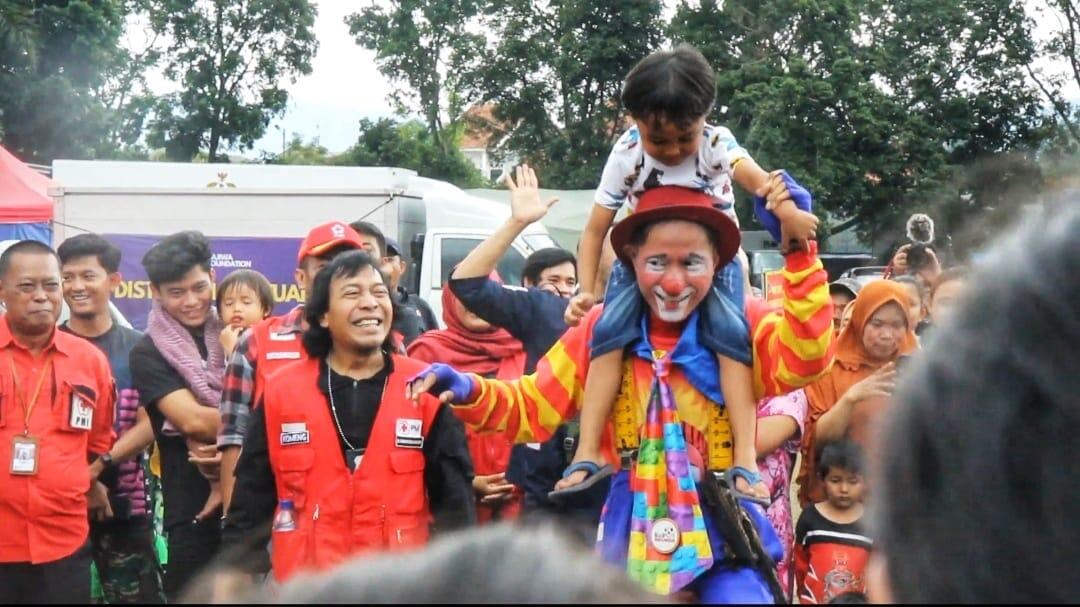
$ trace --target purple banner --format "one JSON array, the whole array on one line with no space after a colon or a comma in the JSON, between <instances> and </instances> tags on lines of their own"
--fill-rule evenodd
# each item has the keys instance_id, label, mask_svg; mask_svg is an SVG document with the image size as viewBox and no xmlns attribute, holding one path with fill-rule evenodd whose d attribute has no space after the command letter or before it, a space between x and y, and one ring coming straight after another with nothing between
<instances>
[{"instance_id":1,"label":"purple banner","mask_svg":"<svg viewBox=\"0 0 1080 607\"><path fill-rule=\"evenodd\" d=\"M258 271L267 277L273 288L275 303L274 315L282 314L303 301L303 294L294 281L297 253L302 239L290 238L221 237L209 237L213 254L211 263L218 283L234 270L249 269ZM144 330L151 303L151 288L141 261L146 252L160 240L160 236L107 234L103 236L118 246L123 253L120 268L122 281L113 294L114 304L136 329Z\"/></svg>"}]
</instances>

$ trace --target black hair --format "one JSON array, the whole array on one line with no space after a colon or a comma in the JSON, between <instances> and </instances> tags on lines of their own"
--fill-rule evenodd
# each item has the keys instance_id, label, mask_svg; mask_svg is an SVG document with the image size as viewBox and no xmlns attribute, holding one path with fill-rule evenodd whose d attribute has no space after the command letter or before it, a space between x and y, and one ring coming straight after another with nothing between
<instances>
[{"instance_id":1,"label":"black hair","mask_svg":"<svg viewBox=\"0 0 1080 607\"><path fill-rule=\"evenodd\" d=\"M540 281L542 272L548 269L568 262L574 265L576 274L576 258L572 253L559 247L548 247L534 252L526 259L522 272L522 285L527 279L532 285L537 285Z\"/></svg>"},{"instance_id":2,"label":"black hair","mask_svg":"<svg viewBox=\"0 0 1080 607\"><path fill-rule=\"evenodd\" d=\"M332 338L328 329L320 325L320 321L330 308L330 286L333 280L339 278L352 278L365 269L370 267L381 276L388 289L390 281L381 271L373 257L365 251L355 250L338 256L318 272L316 276L304 307L304 314L309 326L303 336L303 345L311 357L324 358L329 354L332 348ZM393 352L397 350L392 331L388 327L387 338L381 346L385 353ZM398 307L391 296L393 311L391 321L398 316Z\"/></svg>"},{"instance_id":3,"label":"black hair","mask_svg":"<svg viewBox=\"0 0 1080 607\"><path fill-rule=\"evenodd\" d=\"M154 245L142 258L142 264L147 273L150 283L157 287L163 284L177 281L193 269L199 267L208 272L212 269L210 264L212 255L209 240L199 231L183 231L166 237Z\"/></svg>"},{"instance_id":4,"label":"black hair","mask_svg":"<svg viewBox=\"0 0 1080 607\"><path fill-rule=\"evenodd\" d=\"M222 302L227 292L240 286L246 286L256 293L264 312L268 313L274 309L274 299L272 285L264 275L254 270L242 269L230 273L217 287L215 303L220 314L222 307Z\"/></svg>"},{"instance_id":5,"label":"black hair","mask_svg":"<svg viewBox=\"0 0 1080 607\"><path fill-rule=\"evenodd\" d=\"M932 299L941 285L949 282L958 281L964 281L968 279L969 271L965 266L955 266L944 271L935 279L930 291L930 298Z\"/></svg>"},{"instance_id":6,"label":"black hair","mask_svg":"<svg viewBox=\"0 0 1080 607\"><path fill-rule=\"evenodd\" d=\"M33 240L23 240L13 244L4 251L0 256L0 279L5 278L11 266L13 255L20 254L30 254L49 255L56 258L59 266L59 259L51 247L39 241Z\"/></svg>"},{"instance_id":7,"label":"black hair","mask_svg":"<svg viewBox=\"0 0 1080 607\"><path fill-rule=\"evenodd\" d=\"M828 475L830 470L834 468L845 470L860 475L864 473L864 460L862 450L858 444L848 439L844 439L826 443L816 463L816 471L819 477L823 479Z\"/></svg>"},{"instance_id":8,"label":"black hair","mask_svg":"<svg viewBox=\"0 0 1080 607\"><path fill-rule=\"evenodd\" d=\"M370 236L375 239L379 247L379 253L383 256L387 256L386 241L385 234L373 223L365 221L356 221L349 224L351 228L355 230L358 234Z\"/></svg>"},{"instance_id":9,"label":"black hair","mask_svg":"<svg viewBox=\"0 0 1080 607\"><path fill-rule=\"evenodd\" d=\"M1080 495L1072 462L1080 461L1080 417L1076 346L1080 341L1080 312L1075 298L1080 289L1080 202L1073 196L1054 209L1034 210L1026 225L1012 235L1001 239L972 276L970 293L924 351L909 366L883 422L878 464L873 477L874 495L870 506L876 547L884 553L889 586L897 603L1060 603L1074 601L1080 590L1074 564L1080 560Z\"/></svg>"},{"instance_id":10,"label":"black hair","mask_svg":"<svg viewBox=\"0 0 1080 607\"><path fill-rule=\"evenodd\" d=\"M908 274L890 278L895 282L916 287L918 292L921 304L925 304L928 298L928 295L926 287L923 282L913 275Z\"/></svg>"},{"instance_id":11,"label":"black hair","mask_svg":"<svg viewBox=\"0 0 1080 607\"><path fill-rule=\"evenodd\" d=\"M107 273L114 273L119 270L122 254L119 247L97 234L91 233L77 235L67 239L58 247L57 252L61 265L78 258L92 256L97 258L99 264L104 268Z\"/></svg>"},{"instance_id":12,"label":"black hair","mask_svg":"<svg viewBox=\"0 0 1080 607\"><path fill-rule=\"evenodd\" d=\"M682 128L709 114L715 101L716 79L714 72L702 54L694 47L687 44L681 44L670 50L654 52L636 64L626 76L621 95L622 104L634 119L658 123L661 119L672 122Z\"/></svg>"}]
</instances>

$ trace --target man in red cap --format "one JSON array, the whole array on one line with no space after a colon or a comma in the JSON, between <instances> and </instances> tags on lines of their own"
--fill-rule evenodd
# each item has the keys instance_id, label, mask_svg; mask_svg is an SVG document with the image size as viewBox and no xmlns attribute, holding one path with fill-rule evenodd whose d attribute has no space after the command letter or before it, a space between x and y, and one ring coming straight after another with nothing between
<instances>
[{"instance_id":1,"label":"man in red cap","mask_svg":"<svg viewBox=\"0 0 1080 607\"><path fill-rule=\"evenodd\" d=\"M306 355L301 343L301 336L306 327L302 303L283 315L270 318L253 327L239 340L226 369L220 407L221 421L218 437L218 449L222 452L221 479L225 511L227 512L235 480L235 468L247 429L252 406L256 403L268 375L285 364L303 359ZM363 248L363 241L359 234L346 223L335 221L316 226L307 234L298 252L295 280L308 294L318 272L340 253Z\"/></svg>"}]
</instances>

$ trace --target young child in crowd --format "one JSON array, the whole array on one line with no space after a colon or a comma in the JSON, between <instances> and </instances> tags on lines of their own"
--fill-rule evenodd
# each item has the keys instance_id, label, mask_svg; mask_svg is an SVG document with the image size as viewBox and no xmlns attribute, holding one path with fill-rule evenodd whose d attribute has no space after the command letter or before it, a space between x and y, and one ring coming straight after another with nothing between
<instances>
[{"instance_id":1,"label":"young child in crowd","mask_svg":"<svg viewBox=\"0 0 1080 607\"><path fill-rule=\"evenodd\" d=\"M865 593L864 571L873 543L863 530L863 456L855 442L845 440L826 444L818 461L817 472L824 484L826 500L812 505L803 511L796 526L795 559L796 588L800 603L827 603L845 593Z\"/></svg>"},{"instance_id":2,"label":"young child in crowd","mask_svg":"<svg viewBox=\"0 0 1080 607\"><path fill-rule=\"evenodd\" d=\"M705 123L715 99L715 74L699 51L685 44L672 50L653 53L637 64L626 76L621 99L635 124L617 141L609 157L580 244L578 278L582 291L571 300L565 319L574 326L595 303L596 277L602 241L624 202L632 213L641 194L647 189L670 184L709 192L737 227L731 178L748 192L757 195L755 205L774 213L773 224L782 217L787 231L782 238L804 241L812 236L818 220L809 212L810 194L781 171L771 175L758 166L726 128ZM621 384L623 349L637 337L645 306L630 270L616 261L607 286L602 316L595 326L580 427L580 438L574 462L556 488L581 490L591 485L590 472L598 480L602 433ZM743 306L743 276L737 259L717 271L712 288L700 309L698 325L700 343L719 356L722 393L732 421L736 481L743 491L752 487L763 496L768 494L756 470L753 428L755 409L751 385L733 386L751 378L734 366L750 364L749 337ZM682 301L664 301L664 308L678 313Z\"/></svg>"},{"instance_id":3,"label":"young child in crowd","mask_svg":"<svg viewBox=\"0 0 1080 607\"><path fill-rule=\"evenodd\" d=\"M243 331L271 315L273 308L273 295L271 285L264 275L254 270L238 270L231 273L218 285L216 295L216 305L219 316L226 324L220 334L220 342L224 351L226 360L230 358L238 340ZM223 496L219 481L208 479L210 484L210 493L200 514L200 518L213 512L222 504ZM206 451L213 447L216 451L216 445L207 445L189 438L186 442L193 462L197 463L206 457Z\"/></svg>"},{"instance_id":4,"label":"young child in crowd","mask_svg":"<svg viewBox=\"0 0 1080 607\"><path fill-rule=\"evenodd\" d=\"M272 287L264 275L254 270L240 270L230 273L217 288L216 301L219 316L226 325L222 331L220 339L227 358L231 356L238 340L243 331L270 316L274 305Z\"/></svg>"}]
</instances>

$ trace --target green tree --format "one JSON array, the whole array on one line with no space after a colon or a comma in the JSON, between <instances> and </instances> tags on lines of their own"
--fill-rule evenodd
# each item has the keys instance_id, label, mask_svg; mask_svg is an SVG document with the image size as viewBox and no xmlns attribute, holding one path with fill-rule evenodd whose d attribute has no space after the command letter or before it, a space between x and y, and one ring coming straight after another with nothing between
<instances>
[{"instance_id":1,"label":"green tree","mask_svg":"<svg viewBox=\"0 0 1080 607\"><path fill-rule=\"evenodd\" d=\"M171 159L190 160L202 149L207 149L210 160L222 160L222 148L250 149L264 133L271 119L284 111L289 100L283 84L311 71L311 60L318 46L313 31L316 9L309 0L154 0L151 14L155 28L170 39L166 54L165 74L181 87L179 91L163 97L156 108L149 138L151 145L164 146Z\"/></svg>"},{"instance_id":2,"label":"green tree","mask_svg":"<svg viewBox=\"0 0 1080 607\"><path fill-rule=\"evenodd\" d=\"M435 145L445 152L451 152L452 131L466 106L474 95L465 77L486 59L484 51L484 36L469 29L483 6L485 0L394 0L387 9L374 4L346 18L350 31L360 46L375 51L378 68L396 87L390 96L395 108L402 115L417 113L422 116Z\"/></svg>"},{"instance_id":3,"label":"green tree","mask_svg":"<svg viewBox=\"0 0 1080 607\"><path fill-rule=\"evenodd\" d=\"M1036 93L1024 83L1023 69L1032 58L1031 25L1017 0L959 0L943 3L926 0L781 0L762 4L751 0L703 0L695 5L680 3L670 27L671 38L696 44L718 71L718 105L713 119L731 128L764 168L787 168L814 191L818 205L844 220L837 228L855 224L865 238L879 238L898 233L910 212L927 209L946 219L943 229L960 228L961 219L989 205L976 197L987 193L962 188L965 167L1007 151L1033 149L1046 134L1045 116Z\"/></svg>"},{"instance_id":4,"label":"green tree","mask_svg":"<svg viewBox=\"0 0 1080 607\"><path fill-rule=\"evenodd\" d=\"M26 160L47 163L58 157L87 158L106 155L111 151L107 136L110 113L95 93L107 78L107 70L117 55L127 5L117 0L0 0L0 130L4 138L4 145Z\"/></svg>"},{"instance_id":5,"label":"green tree","mask_svg":"<svg viewBox=\"0 0 1080 607\"><path fill-rule=\"evenodd\" d=\"M487 28L495 33L496 42L473 77L485 100L495 104L495 118L506 123L510 135L501 145L502 151L515 154L537 166L544 185L557 188L595 188L611 146L626 125L619 101L622 80L636 62L658 47L662 39L661 3L655 0L627 0L619 3L578 0L509 0L493 4L487 16Z\"/></svg>"},{"instance_id":6,"label":"green tree","mask_svg":"<svg viewBox=\"0 0 1080 607\"><path fill-rule=\"evenodd\" d=\"M334 160L335 164L359 166L389 166L415 170L421 176L449 182L463 188L477 188L486 184L479 172L461 152L453 147L446 153L423 123L415 120L401 123L385 118L374 122L367 119L361 120L359 138L357 143ZM452 147L454 139L448 140Z\"/></svg>"}]
</instances>

